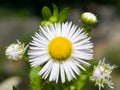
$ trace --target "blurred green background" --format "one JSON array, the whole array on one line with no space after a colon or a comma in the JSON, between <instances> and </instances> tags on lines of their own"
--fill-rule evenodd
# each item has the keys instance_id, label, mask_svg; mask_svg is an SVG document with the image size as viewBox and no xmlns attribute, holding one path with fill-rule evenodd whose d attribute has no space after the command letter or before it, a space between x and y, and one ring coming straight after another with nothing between
<instances>
[{"instance_id":1,"label":"blurred green background","mask_svg":"<svg viewBox=\"0 0 120 90\"><path fill-rule=\"evenodd\" d=\"M70 13L67 19L67 21L74 21L72 22L80 26L81 26L79 19L80 19L80 15L84 12L89 11L94 13L98 18L99 22L93 28L92 33L91 31L92 41L95 44L94 49L94 56L95 60L99 60L103 58L104 57L106 57L106 62L110 63L111 65L115 64L119 67L114 70L112 75L113 77L114 86L114 90L119 90L120 88L120 76L119 78L120 72L120 43L120 0L0 0L0 90L12 90L6 85L7 89L4 88L2 89L1 88L4 83L6 79L10 79L10 77L16 76L20 77L15 80L21 82L19 83L15 83L20 85L17 86L22 90L31 90L29 84L30 83L28 75L29 71L29 63L26 61L21 61L13 63L7 60L4 54L6 46L14 42L18 39L26 44L30 41L31 37L34 33L36 31L39 29L39 25L42 19L41 16L41 11L42 7L46 5L52 9L52 3L56 4L60 10L66 7L70 7ZM94 83L88 82L84 88L83 90L97 90L98 88L99 87L94 87ZM108 87L105 87L107 88L101 90L113 90Z\"/></svg>"}]
</instances>

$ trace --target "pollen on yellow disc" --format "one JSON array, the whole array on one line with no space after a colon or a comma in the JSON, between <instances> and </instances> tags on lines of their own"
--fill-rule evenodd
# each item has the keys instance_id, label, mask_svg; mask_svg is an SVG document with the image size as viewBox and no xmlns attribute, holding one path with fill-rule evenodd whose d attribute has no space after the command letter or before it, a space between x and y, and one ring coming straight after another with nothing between
<instances>
[{"instance_id":1,"label":"pollen on yellow disc","mask_svg":"<svg viewBox=\"0 0 120 90\"><path fill-rule=\"evenodd\" d=\"M49 44L48 51L50 55L53 59L54 60L63 61L67 59L67 57L68 59L71 54L72 50L72 44L67 38L63 37L57 37L52 40L51 41Z\"/></svg>"}]
</instances>

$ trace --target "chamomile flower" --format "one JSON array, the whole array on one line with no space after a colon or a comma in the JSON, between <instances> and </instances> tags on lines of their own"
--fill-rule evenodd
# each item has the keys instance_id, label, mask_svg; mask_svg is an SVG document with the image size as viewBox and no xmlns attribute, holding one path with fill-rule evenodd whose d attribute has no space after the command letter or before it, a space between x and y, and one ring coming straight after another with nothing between
<instances>
[{"instance_id":1,"label":"chamomile flower","mask_svg":"<svg viewBox=\"0 0 120 90\"><path fill-rule=\"evenodd\" d=\"M19 41L17 39L17 43L14 43L10 45L6 48L5 54L8 59L12 61L16 61L21 59L22 58L27 47L26 45L26 48L23 42L23 44Z\"/></svg>"},{"instance_id":2,"label":"chamomile flower","mask_svg":"<svg viewBox=\"0 0 120 90\"><path fill-rule=\"evenodd\" d=\"M76 75L80 75L81 74L80 69L86 70L85 69L82 65L83 64L89 66L87 65L91 65L86 61L93 58L93 52L92 47L93 49L93 44L91 43L90 38L86 34L81 31L83 30L79 28L71 23L65 22L67 23L60 23L50 24L48 27L47 25L43 27L41 25L38 33L37 31L33 37L32 37L33 39L30 44L28 55L30 59L29 61L32 67L37 67L42 65L43 66L41 70L37 73L43 77L41 78L47 79L48 77L49 81L56 81L56 84L58 81L60 77L62 83L64 83L67 76L68 81L70 81L74 78L76 78Z\"/></svg>"},{"instance_id":3,"label":"chamomile flower","mask_svg":"<svg viewBox=\"0 0 120 90\"><path fill-rule=\"evenodd\" d=\"M105 63L105 57L101 62L100 60L98 65L94 67L92 79L97 83L95 84L99 86L99 90L101 90L101 88L104 88L104 84L106 84L111 88L113 88L112 77L111 79L111 74L114 68L116 68L116 66L115 65L111 66L111 65Z\"/></svg>"}]
</instances>

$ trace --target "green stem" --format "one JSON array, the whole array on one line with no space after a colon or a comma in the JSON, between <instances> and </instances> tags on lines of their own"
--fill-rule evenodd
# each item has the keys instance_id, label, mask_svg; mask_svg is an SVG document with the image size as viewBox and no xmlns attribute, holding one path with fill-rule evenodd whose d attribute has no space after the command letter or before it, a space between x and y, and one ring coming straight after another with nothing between
<instances>
[{"instance_id":1,"label":"green stem","mask_svg":"<svg viewBox=\"0 0 120 90\"><path fill-rule=\"evenodd\" d=\"M29 59L29 58L24 56L23 59L23 60L28 61Z\"/></svg>"},{"instance_id":2,"label":"green stem","mask_svg":"<svg viewBox=\"0 0 120 90\"><path fill-rule=\"evenodd\" d=\"M91 28L89 27L85 27L83 28L83 32L85 32L89 37L91 33Z\"/></svg>"}]
</instances>

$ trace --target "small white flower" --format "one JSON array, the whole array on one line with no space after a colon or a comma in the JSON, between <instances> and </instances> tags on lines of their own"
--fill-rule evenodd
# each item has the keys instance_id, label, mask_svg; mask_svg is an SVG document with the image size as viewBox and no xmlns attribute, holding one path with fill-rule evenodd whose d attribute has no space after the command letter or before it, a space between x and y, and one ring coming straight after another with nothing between
<instances>
[{"instance_id":1,"label":"small white flower","mask_svg":"<svg viewBox=\"0 0 120 90\"><path fill-rule=\"evenodd\" d=\"M115 65L111 66L111 65L105 63L105 57L101 62L100 60L98 65L94 67L92 79L93 80L97 83L95 84L99 86L99 90L101 90L101 87L104 88L104 84L106 84L111 88L113 88L112 77L111 79L111 74L114 68L116 68L116 66Z\"/></svg>"},{"instance_id":2,"label":"small white flower","mask_svg":"<svg viewBox=\"0 0 120 90\"><path fill-rule=\"evenodd\" d=\"M23 42L23 44L17 40L17 43L14 43L10 45L6 48L5 54L8 59L14 61L20 60L22 58L27 47L28 46L25 47Z\"/></svg>"},{"instance_id":3,"label":"small white flower","mask_svg":"<svg viewBox=\"0 0 120 90\"><path fill-rule=\"evenodd\" d=\"M84 23L89 25L93 25L98 21L97 18L93 13L89 12L86 12L81 15L81 19Z\"/></svg>"},{"instance_id":4,"label":"small white flower","mask_svg":"<svg viewBox=\"0 0 120 90\"><path fill-rule=\"evenodd\" d=\"M82 30L75 25L71 25L73 24L71 23L66 22L66 23L51 24L48 26L40 27L40 29L38 33L34 33L36 34L31 38L33 38L32 42L30 44L30 49L28 52L29 58L30 58L29 62L30 62L32 67L37 67L43 65L43 66L39 73L38 73L40 76L41 74L43 79L49 78L49 81L56 81L57 84L59 77L60 77L62 83L64 83L66 79L65 79L67 76L68 81L73 80L71 79L76 78L76 75L80 75L80 68L84 70L86 69L80 64L91 65L85 61L93 58L93 52L92 47L93 49L93 45L90 41L90 37L86 37L88 36L86 34L82 32Z\"/></svg>"}]
</instances>

